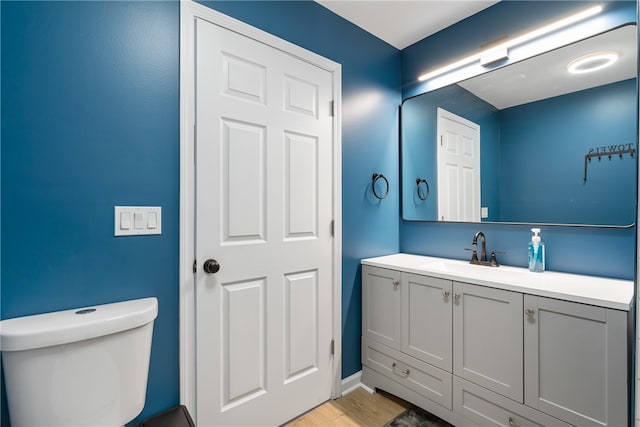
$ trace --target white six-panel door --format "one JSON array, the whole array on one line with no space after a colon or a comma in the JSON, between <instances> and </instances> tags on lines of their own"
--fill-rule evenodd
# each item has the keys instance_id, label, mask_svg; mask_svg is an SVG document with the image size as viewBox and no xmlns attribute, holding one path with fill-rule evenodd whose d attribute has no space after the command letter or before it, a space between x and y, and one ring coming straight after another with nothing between
<instances>
[{"instance_id":1,"label":"white six-panel door","mask_svg":"<svg viewBox=\"0 0 640 427\"><path fill-rule=\"evenodd\" d=\"M227 425L278 425L330 398L332 381L332 195L332 74L274 48L198 18L196 22L195 78L196 108L195 152L196 164L196 258L199 262L195 279L197 419L198 426ZM216 259L221 269L215 274L204 273L202 265L206 259Z\"/></svg>"},{"instance_id":2,"label":"white six-panel door","mask_svg":"<svg viewBox=\"0 0 640 427\"><path fill-rule=\"evenodd\" d=\"M439 142L437 147L438 211L438 219L442 221L480 222L480 125L440 108L437 108L437 133Z\"/></svg>"}]
</instances>

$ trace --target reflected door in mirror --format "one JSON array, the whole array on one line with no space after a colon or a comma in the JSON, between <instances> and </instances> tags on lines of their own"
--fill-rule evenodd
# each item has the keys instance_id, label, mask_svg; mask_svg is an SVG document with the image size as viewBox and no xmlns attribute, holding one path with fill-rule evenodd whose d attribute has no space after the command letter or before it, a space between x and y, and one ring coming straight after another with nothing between
<instances>
[{"instance_id":1,"label":"reflected door in mirror","mask_svg":"<svg viewBox=\"0 0 640 427\"><path fill-rule=\"evenodd\" d=\"M475 222L480 221L480 126L462 117L438 107L437 127L440 143L438 149L437 165L438 177L438 218L442 221L454 221Z\"/></svg>"}]
</instances>

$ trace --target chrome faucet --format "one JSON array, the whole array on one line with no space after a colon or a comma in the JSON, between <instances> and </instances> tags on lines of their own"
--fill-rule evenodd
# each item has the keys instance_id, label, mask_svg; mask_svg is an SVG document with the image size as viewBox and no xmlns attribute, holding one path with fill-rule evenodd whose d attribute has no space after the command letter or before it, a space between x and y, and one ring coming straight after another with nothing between
<instances>
[{"instance_id":1,"label":"chrome faucet","mask_svg":"<svg viewBox=\"0 0 640 427\"><path fill-rule=\"evenodd\" d=\"M487 259L486 240L486 235L481 231L477 231L474 236L472 243L473 249L468 249L472 251L472 257L469 263L474 264L488 266L498 267L499 265L497 261L496 254L497 252L493 251L490 256L490 260ZM478 237L481 241L481 248L480 259L478 259L477 249ZM502 251L497 253L503 253Z\"/></svg>"}]
</instances>

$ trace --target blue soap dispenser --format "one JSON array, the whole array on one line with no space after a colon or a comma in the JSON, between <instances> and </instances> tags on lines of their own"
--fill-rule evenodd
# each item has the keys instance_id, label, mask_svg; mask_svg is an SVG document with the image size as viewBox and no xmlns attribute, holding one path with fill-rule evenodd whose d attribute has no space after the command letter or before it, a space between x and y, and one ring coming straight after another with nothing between
<instances>
[{"instance_id":1,"label":"blue soap dispenser","mask_svg":"<svg viewBox=\"0 0 640 427\"><path fill-rule=\"evenodd\" d=\"M545 251L544 244L541 240L539 234L541 230L540 228L532 228L531 230L534 234L528 246L528 260L529 270L533 272L543 272L545 269Z\"/></svg>"}]
</instances>

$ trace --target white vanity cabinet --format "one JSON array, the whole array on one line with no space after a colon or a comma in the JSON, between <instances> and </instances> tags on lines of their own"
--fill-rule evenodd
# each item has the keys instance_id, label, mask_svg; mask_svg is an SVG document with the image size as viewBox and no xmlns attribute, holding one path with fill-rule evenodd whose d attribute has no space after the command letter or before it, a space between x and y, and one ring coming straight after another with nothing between
<instances>
[{"instance_id":1,"label":"white vanity cabinet","mask_svg":"<svg viewBox=\"0 0 640 427\"><path fill-rule=\"evenodd\" d=\"M409 274L391 270L368 266L364 266L362 274L363 278L363 327L362 364L370 367L378 373L425 397L451 411L452 406L451 347L451 285L450 281ZM448 367L448 372L440 367Z\"/></svg>"},{"instance_id":2,"label":"white vanity cabinet","mask_svg":"<svg viewBox=\"0 0 640 427\"><path fill-rule=\"evenodd\" d=\"M363 340L362 344L363 384L395 394L458 426L545 426L554 427L587 426L627 426L630 394L628 324L633 296L633 282L547 272L539 274L509 267L497 269L459 264L455 261L400 254L363 260Z\"/></svg>"},{"instance_id":3,"label":"white vanity cabinet","mask_svg":"<svg viewBox=\"0 0 640 427\"><path fill-rule=\"evenodd\" d=\"M553 417L531 408L470 382L454 376L454 387L453 391L454 397L454 410L468 419L469 423L460 423L457 427L464 427L476 424L483 427L570 427L571 425Z\"/></svg>"},{"instance_id":4,"label":"white vanity cabinet","mask_svg":"<svg viewBox=\"0 0 640 427\"><path fill-rule=\"evenodd\" d=\"M627 312L530 295L525 295L525 403L529 406L581 426L627 426L627 395L628 391L627 350Z\"/></svg>"},{"instance_id":5,"label":"white vanity cabinet","mask_svg":"<svg viewBox=\"0 0 640 427\"><path fill-rule=\"evenodd\" d=\"M452 282L448 280L419 275L404 273L402 277L402 309L400 314L402 329L402 351L407 354L446 371L452 372L452 330L453 326L452 315Z\"/></svg>"},{"instance_id":6,"label":"white vanity cabinet","mask_svg":"<svg viewBox=\"0 0 640 427\"><path fill-rule=\"evenodd\" d=\"M401 289L400 285L402 272L398 271L374 267L363 268L362 274L363 278L362 283L366 285L366 292L363 288L363 304L362 308L363 318L363 337L374 340L397 350L401 350Z\"/></svg>"},{"instance_id":7,"label":"white vanity cabinet","mask_svg":"<svg viewBox=\"0 0 640 427\"><path fill-rule=\"evenodd\" d=\"M458 282L454 282L453 291L453 336L454 374L486 388L497 392L518 402L523 403L523 336L522 321L523 293L515 292Z\"/></svg>"}]
</instances>

